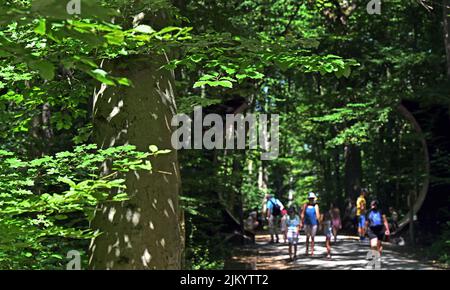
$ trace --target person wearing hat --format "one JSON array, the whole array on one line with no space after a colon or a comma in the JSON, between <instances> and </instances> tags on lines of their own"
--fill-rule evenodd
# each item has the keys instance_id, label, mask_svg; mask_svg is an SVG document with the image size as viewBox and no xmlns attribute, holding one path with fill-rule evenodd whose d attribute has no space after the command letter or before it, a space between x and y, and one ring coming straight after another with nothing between
<instances>
[{"instance_id":1,"label":"person wearing hat","mask_svg":"<svg viewBox=\"0 0 450 290\"><path fill-rule=\"evenodd\" d=\"M382 212L379 208L378 200L373 200L370 205L370 209L367 214L366 225L365 224L370 241L370 245L372 250L378 251L381 256L382 248L381 242L385 235L389 237L390 233L389 228L386 216Z\"/></svg>"},{"instance_id":2,"label":"person wearing hat","mask_svg":"<svg viewBox=\"0 0 450 290\"><path fill-rule=\"evenodd\" d=\"M316 196L312 191L308 195L308 203L304 204L301 215L302 226L303 224L306 236L306 255L308 255L309 240L311 237L311 256L315 255L314 254L314 240L319 222L320 216L319 207L316 201Z\"/></svg>"}]
</instances>

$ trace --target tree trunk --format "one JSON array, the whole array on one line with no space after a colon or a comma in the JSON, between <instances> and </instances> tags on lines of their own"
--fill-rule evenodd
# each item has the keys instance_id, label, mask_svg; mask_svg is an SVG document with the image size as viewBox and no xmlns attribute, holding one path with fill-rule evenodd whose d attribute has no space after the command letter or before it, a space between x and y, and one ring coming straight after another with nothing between
<instances>
[{"instance_id":1,"label":"tree trunk","mask_svg":"<svg viewBox=\"0 0 450 290\"><path fill-rule=\"evenodd\" d=\"M449 80L450 78L450 15L450 0L443 0L443 8L442 6L443 12L443 28L444 36L445 46L447 61L447 76Z\"/></svg>"},{"instance_id":2,"label":"tree trunk","mask_svg":"<svg viewBox=\"0 0 450 290\"><path fill-rule=\"evenodd\" d=\"M153 169L151 173L146 171L135 171L125 174L127 190L130 199L125 202L104 204L99 207L91 226L103 233L93 240L90 247L89 267L93 269L180 269L183 250L183 217L179 207L180 177L176 151L172 150L171 154L163 154L151 159ZM172 149L171 142L172 129L170 125L172 117L175 113L173 74L160 67L169 61L166 55L147 55L125 58L111 64L115 74L129 78L133 83L134 87L103 88L94 101L94 134L97 144L102 148L126 144L137 145L137 150L148 151L149 145L155 145L162 149ZM103 170L105 175L110 171L109 164L105 164Z\"/></svg>"},{"instance_id":3,"label":"tree trunk","mask_svg":"<svg viewBox=\"0 0 450 290\"><path fill-rule=\"evenodd\" d=\"M345 204L345 195L342 195L341 179L340 162L341 164L340 157L340 150L337 148L333 150L334 152L334 164L335 184L335 193L334 193L336 197L334 201L332 201L337 203L337 204L340 208L344 208Z\"/></svg>"},{"instance_id":4,"label":"tree trunk","mask_svg":"<svg viewBox=\"0 0 450 290\"><path fill-rule=\"evenodd\" d=\"M347 195L351 198L356 198L356 197L361 186L362 171L361 156L361 152L360 148L355 145L350 144L345 147L345 190Z\"/></svg>"},{"instance_id":5,"label":"tree trunk","mask_svg":"<svg viewBox=\"0 0 450 290\"><path fill-rule=\"evenodd\" d=\"M265 197L268 192L268 181L267 170L264 165L265 165L263 160L259 161L258 170L258 186L259 192L261 196L261 200L262 206L261 205L262 213L261 211L262 216L265 216L267 202Z\"/></svg>"}]
</instances>

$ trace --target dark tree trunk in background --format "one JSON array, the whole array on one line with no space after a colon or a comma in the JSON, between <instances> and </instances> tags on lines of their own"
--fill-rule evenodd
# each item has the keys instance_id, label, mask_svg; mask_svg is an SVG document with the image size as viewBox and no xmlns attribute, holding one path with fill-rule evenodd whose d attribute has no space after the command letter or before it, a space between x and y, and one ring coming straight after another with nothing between
<instances>
[{"instance_id":1,"label":"dark tree trunk in background","mask_svg":"<svg viewBox=\"0 0 450 290\"><path fill-rule=\"evenodd\" d=\"M133 171L125 175L127 190L130 200L125 202L103 204L98 210L92 224L92 229L97 229L103 233L91 242L89 264L91 269L180 269L183 250L182 212L179 207L180 177L176 151L172 150L171 154L163 154L151 159L153 169L151 173L147 171ZM148 151L149 145L155 145L162 149L172 149L171 142L172 129L170 124L175 111L173 74L160 67L169 61L165 55L146 55L121 59L111 64L115 75L127 77L133 82L134 87L118 87L108 88L94 100L94 133L97 144L102 148L126 144L136 145L139 151ZM110 172L109 164L104 164L104 175Z\"/></svg>"},{"instance_id":2,"label":"dark tree trunk in background","mask_svg":"<svg viewBox=\"0 0 450 290\"><path fill-rule=\"evenodd\" d=\"M34 139L31 145L30 152L32 152L32 158L37 158L50 153L50 149L52 148L53 135L54 136L50 121L51 113L51 109L49 103L44 103L41 108L40 114L35 115L32 119L32 125L30 130L32 138Z\"/></svg>"},{"instance_id":3,"label":"dark tree trunk in background","mask_svg":"<svg viewBox=\"0 0 450 290\"><path fill-rule=\"evenodd\" d=\"M353 199L358 195L359 190L361 187L362 172L361 155L361 149L355 145L345 145L345 177L344 175L345 183L345 190L347 196Z\"/></svg>"},{"instance_id":4,"label":"dark tree trunk in background","mask_svg":"<svg viewBox=\"0 0 450 290\"><path fill-rule=\"evenodd\" d=\"M242 183L243 179L241 178L243 174L244 163L241 161L245 160L245 152L244 150L242 155L238 155L243 159L240 160L235 157L233 160L233 171L235 175L234 179L236 183L236 187L235 187L237 191L236 193L234 211L236 215L239 220L241 227L241 233L244 234L244 223L243 200Z\"/></svg>"},{"instance_id":5,"label":"dark tree trunk in background","mask_svg":"<svg viewBox=\"0 0 450 290\"><path fill-rule=\"evenodd\" d=\"M445 48L447 60L447 76L449 80L450 78L450 15L450 0L443 0L443 29L444 34Z\"/></svg>"},{"instance_id":6,"label":"dark tree trunk in background","mask_svg":"<svg viewBox=\"0 0 450 290\"><path fill-rule=\"evenodd\" d=\"M334 164L335 184L336 184L335 191L336 200L335 201L340 208L344 208L345 204L345 195L342 194L341 177L340 162L341 164L340 155L340 150L336 148L335 150L334 148Z\"/></svg>"}]
</instances>

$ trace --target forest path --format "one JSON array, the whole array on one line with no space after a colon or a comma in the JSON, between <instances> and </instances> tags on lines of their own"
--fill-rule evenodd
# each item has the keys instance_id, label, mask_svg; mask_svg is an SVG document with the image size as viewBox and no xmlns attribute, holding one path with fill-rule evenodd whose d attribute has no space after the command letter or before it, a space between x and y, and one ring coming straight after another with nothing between
<instances>
[{"instance_id":1,"label":"forest path","mask_svg":"<svg viewBox=\"0 0 450 290\"><path fill-rule=\"evenodd\" d=\"M249 247L246 256L234 257L235 261L239 260L244 263L252 264L251 268L262 270L279 270L283 269L302 270L323 270L332 269L341 270L360 269L358 270L366 269L368 262L366 258L369 251L369 243L360 243L357 237L351 236L338 235L338 239L336 243L332 243L332 256L330 260L326 259L325 237L320 235L316 236L315 253L314 257L305 255L305 236L301 234L297 251L297 259L292 262L289 261L288 248L287 244L280 243L276 244L269 244L271 236L260 234L256 236L256 244ZM421 261L411 255L404 252L401 246L385 243L383 245L384 250L381 259L381 269L394 270L431 270L436 268Z\"/></svg>"}]
</instances>

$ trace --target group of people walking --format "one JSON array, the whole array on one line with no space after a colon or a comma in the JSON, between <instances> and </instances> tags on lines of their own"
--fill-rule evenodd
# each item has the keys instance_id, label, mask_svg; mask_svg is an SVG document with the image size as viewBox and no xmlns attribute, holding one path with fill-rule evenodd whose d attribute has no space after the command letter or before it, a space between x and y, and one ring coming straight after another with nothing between
<instances>
[{"instance_id":1,"label":"group of people walking","mask_svg":"<svg viewBox=\"0 0 450 290\"><path fill-rule=\"evenodd\" d=\"M327 254L327 258L331 260L331 244L332 238L336 243L337 239L338 231L342 229L342 224L340 210L336 205L332 204L322 213L317 202L317 198L315 193L309 192L307 197L308 201L300 207L292 206L285 208L282 202L274 196L267 194L265 208L266 206L265 216L268 222L269 230L271 238L271 243L279 243L279 233L283 238L283 242L289 244L289 257L291 261L295 260L297 256L297 246L301 229L303 229L306 237L305 247L306 251L304 254L314 256L315 237L319 229L324 232ZM367 234L370 240L370 245L372 249L377 251L381 254L382 249L381 242L386 235L390 236L389 226L386 217L381 211L377 200L371 201L369 209L366 208L366 200L367 190L362 189L356 203L356 216L358 232L361 241L364 242Z\"/></svg>"}]
</instances>

